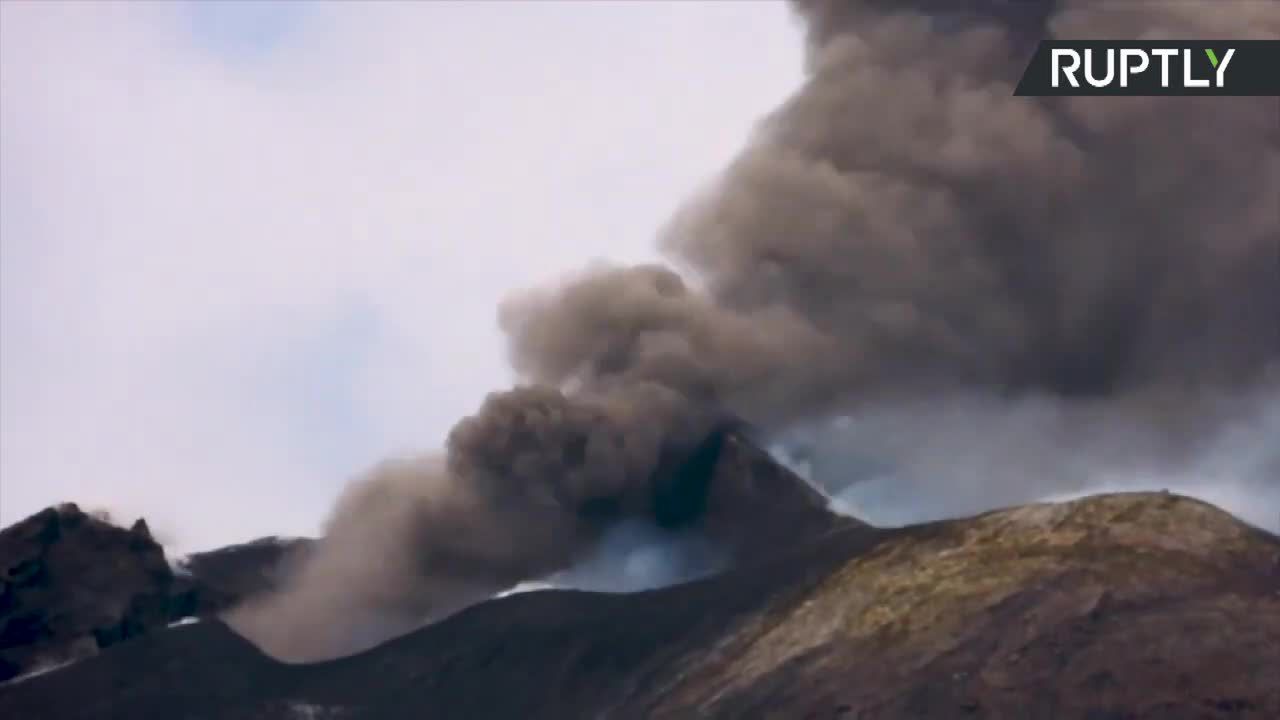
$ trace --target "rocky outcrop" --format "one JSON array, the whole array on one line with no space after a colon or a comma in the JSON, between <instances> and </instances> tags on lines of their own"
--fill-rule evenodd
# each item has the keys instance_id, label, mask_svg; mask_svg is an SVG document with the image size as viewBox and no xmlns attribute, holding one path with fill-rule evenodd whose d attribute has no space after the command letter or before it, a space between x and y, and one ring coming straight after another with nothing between
<instances>
[{"instance_id":1,"label":"rocky outcrop","mask_svg":"<svg viewBox=\"0 0 1280 720\"><path fill-rule=\"evenodd\" d=\"M0 532L0 561L3 565L0 580L0 681L31 670L84 656L171 621L174 602L181 593L160 545L153 540L143 521L126 530L84 513L75 505L67 504L42 511Z\"/></svg>"},{"instance_id":2,"label":"rocky outcrop","mask_svg":"<svg viewBox=\"0 0 1280 720\"><path fill-rule=\"evenodd\" d=\"M126 529L87 513L70 503L44 510L0 532L0 670L0 682L28 672L89 656L100 650L187 617L213 615L251 593L270 587L285 557L305 547L305 541L279 541L271 539L194 556L176 573L142 519Z\"/></svg>"},{"instance_id":3,"label":"rocky outcrop","mask_svg":"<svg viewBox=\"0 0 1280 720\"><path fill-rule=\"evenodd\" d=\"M0 716L31 718L179 717L232 719L318 717L354 719L428 717L507 718L1123 718L1275 718L1280 710L1280 540L1201 502L1168 494L1126 494L1010 509L970 518L890 530L845 526L744 568L686 585L626 596L547 590L499 598L357 656L302 667L275 663L216 621L174 628L117 647L65 669L0 688Z\"/></svg>"},{"instance_id":4,"label":"rocky outcrop","mask_svg":"<svg viewBox=\"0 0 1280 720\"><path fill-rule=\"evenodd\" d=\"M837 528L871 528L861 521L831 512L827 497L803 479L780 464L732 425L715 431L679 460L669 472L660 471L655 483L654 516L659 524L670 527L696 527L734 557L736 563L753 562L804 541L822 536Z\"/></svg>"},{"instance_id":5,"label":"rocky outcrop","mask_svg":"<svg viewBox=\"0 0 1280 720\"><path fill-rule=\"evenodd\" d=\"M315 542L308 538L285 538L270 536L252 541L188 555L178 563L179 573L192 578L198 584L203 602L196 615L209 615L220 611L250 596L277 588L306 556Z\"/></svg>"}]
</instances>

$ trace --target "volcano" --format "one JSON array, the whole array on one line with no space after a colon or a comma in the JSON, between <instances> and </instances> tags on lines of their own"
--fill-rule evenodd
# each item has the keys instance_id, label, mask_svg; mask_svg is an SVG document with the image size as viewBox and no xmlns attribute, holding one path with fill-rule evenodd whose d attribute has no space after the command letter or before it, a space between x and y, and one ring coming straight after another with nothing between
<instances>
[{"instance_id":1,"label":"volcano","mask_svg":"<svg viewBox=\"0 0 1280 720\"><path fill-rule=\"evenodd\" d=\"M305 559L315 543L312 539L271 537L193 554L170 563L141 520L128 530L84 512L72 502L44 510L0 532L0 557L5 573L0 591L0 682L25 673L83 658L114 644L189 618L210 618L244 601L276 590ZM703 533L739 565L758 561L796 543L842 528L870 527L829 511L825 496L746 439L739 423L716 428L694 447L671 451L655 474L652 519L659 527Z\"/></svg>"},{"instance_id":2,"label":"volcano","mask_svg":"<svg viewBox=\"0 0 1280 720\"><path fill-rule=\"evenodd\" d=\"M736 568L690 583L630 595L548 590L498 597L356 656L295 666L268 658L217 619L170 627L160 622L73 665L0 684L0 716L34 718L184 717L201 719L466 717L471 718L678 718L689 717L868 718L1268 718L1280 715L1280 539L1199 501L1166 493L1118 494L994 511L976 517L884 530L828 512L823 496L736 432L719 430L681 458L654 499L659 521L702 530L735 550ZM23 612L65 617L97 598L99 616L120 606L116 594L92 595L60 573L48 573L40 595L16 587L12 556L6 555L6 598L21 597ZM266 540L192 562L193 581L219 563L218 584L253 593L251 578L271 578L292 551ZM145 567L163 575L154 557L115 543L86 559L124 575ZM6 552L51 520L47 512L3 532ZM54 548L86 531L61 529Z\"/></svg>"},{"instance_id":3,"label":"volcano","mask_svg":"<svg viewBox=\"0 0 1280 720\"><path fill-rule=\"evenodd\" d=\"M683 452L671 452L658 469L654 480L653 519L660 527L698 529L731 554L739 565L774 554L781 548L846 527L870 528L862 522L830 511L827 496L775 460L749 439L750 428L734 421L713 429L699 444Z\"/></svg>"}]
</instances>

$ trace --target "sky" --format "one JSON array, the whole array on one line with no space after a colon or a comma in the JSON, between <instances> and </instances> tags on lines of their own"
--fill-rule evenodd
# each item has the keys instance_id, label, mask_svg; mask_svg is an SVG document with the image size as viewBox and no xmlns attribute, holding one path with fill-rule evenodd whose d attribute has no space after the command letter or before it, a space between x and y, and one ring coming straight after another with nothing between
<instances>
[{"instance_id":1,"label":"sky","mask_svg":"<svg viewBox=\"0 0 1280 720\"><path fill-rule=\"evenodd\" d=\"M486 393L512 384L496 322L497 302L511 290L546 283L593 262L655 259L654 238L682 201L715 176L747 141L754 125L801 84L801 29L781 2L705 2L371 3L240 2L0 2L0 526L64 500L107 511L123 523L142 516L174 554L273 534L314 535L346 482L385 458L439 449L454 421L475 410ZM1088 491L1169 487L1210 500L1259 525L1280 529L1280 497L1232 480L1266 459L1230 443L1182 477L1100 479ZM896 481L853 486L838 499L877 523L911 522L992 505L989 499L940 496L932 507ZM1273 436L1280 414L1272 411L1244 436Z\"/></svg>"},{"instance_id":2,"label":"sky","mask_svg":"<svg viewBox=\"0 0 1280 720\"><path fill-rule=\"evenodd\" d=\"M542 284L597 260L632 261L653 258L653 238L683 198L713 177L745 142L755 122L799 86L801 69L800 29L781 3L643 2L602 3L1 3L0 8L0 523L8 524L57 501L73 501L128 521L141 515L171 548L198 549L268 534L314 534L345 481L385 457L437 449L454 421L475 409L485 393L511 384L495 319L497 303L510 289Z\"/></svg>"}]
</instances>

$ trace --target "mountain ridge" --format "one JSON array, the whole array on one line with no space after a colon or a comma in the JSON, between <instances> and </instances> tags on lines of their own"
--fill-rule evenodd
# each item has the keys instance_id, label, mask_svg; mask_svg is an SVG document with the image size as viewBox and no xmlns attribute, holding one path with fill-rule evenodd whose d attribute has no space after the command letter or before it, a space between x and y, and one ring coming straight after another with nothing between
<instances>
[{"instance_id":1,"label":"mountain ridge","mask_svg":"<svg viewBox=\"0 0 1280 720\"><path fill-rule=\"evenodd\" d=\"M527 592L487 602L359 655L311 665L287 665L270 660L218 622L177 627L121 645L86 661L0 690L0 714L16 717L144 717L177 713L190 718L399 718L437 712L443 717L742 717L831 718L1000 717L1265 718L1280 712L1280 692L1270 671L1280 667L1280 539L1200 501L1165 493L1127 493L1005 509L967 518L893 529L839 528L756 563L688 584L628 595L554 591Z\"/></svg>"}]
</instances>

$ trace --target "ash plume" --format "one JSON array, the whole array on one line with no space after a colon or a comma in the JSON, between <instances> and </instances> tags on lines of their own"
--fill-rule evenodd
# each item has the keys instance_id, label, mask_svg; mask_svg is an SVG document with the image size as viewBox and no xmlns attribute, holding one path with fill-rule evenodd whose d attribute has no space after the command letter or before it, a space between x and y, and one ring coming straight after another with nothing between
<instances>
[{"instance_id":1,"label":"ash plume","mask_svg":"<svg viewBox=\"0 0 1280 720\"><path fill-rule=\"evenodd\" d=\"M919 408L897 425L897 441L910 447L933 403L963 396L997 406L1039 401L1062 409L1042 443L1064 449L1098 427L1138 428L1142 442L1115 450L1129 460L1174 461L1235 416L1240 397L1275 402L1280 332L1280 117L1275 98L1013 98L1013 88L1040 38L1280 39L1280 6L1267 2L1161 3L796 0L793 5L807 27L806 81L788 101L761 122L749 146L711 185L679 209L659 240L672 266L593 267L557 286L514 294L498 311L521 387L491 397L451 432L445 456L377 468L338 503L317 557L284 595L238 613L239 627L274 653L304 660L363 643L318 632L351 616L371 618L366 645L388 635L387 617L406 627L441 616L518 581L554 573L581 558L612 523L651 514L653 475L672 448L686 447L727 416L773 433L880 408ZM924 480L912 492L933 492Z\"/></svg>"}]
</instances>

